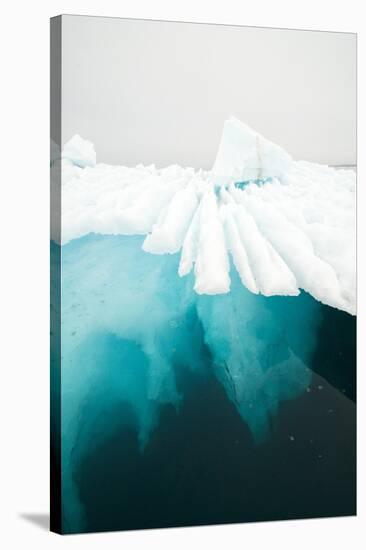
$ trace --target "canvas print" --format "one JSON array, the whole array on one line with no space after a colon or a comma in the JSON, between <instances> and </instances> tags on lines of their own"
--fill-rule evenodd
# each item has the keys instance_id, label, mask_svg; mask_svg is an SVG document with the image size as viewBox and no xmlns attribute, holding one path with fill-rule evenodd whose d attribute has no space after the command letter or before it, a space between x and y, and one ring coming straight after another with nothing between
<instances>
[{"instance_id":1,"label":"canvas print","mask_svg":"<svg viewBox=\"0 0 366 550\"><path fill-rule=\"evenodd\" d=\"M356 511L356 239L355 35L351 34L73 16L61 16L51 20L51 528L61 534L353 515Z\"/></svg>"}]
</instances>

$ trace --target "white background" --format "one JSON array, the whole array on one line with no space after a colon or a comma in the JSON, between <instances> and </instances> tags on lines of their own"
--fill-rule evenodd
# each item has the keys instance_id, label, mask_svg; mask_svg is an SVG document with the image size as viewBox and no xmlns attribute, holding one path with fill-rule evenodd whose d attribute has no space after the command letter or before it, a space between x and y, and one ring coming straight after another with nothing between
<instances>
[{"instance_id":1,"label":"white background","mask_svg":"<svg viewBox=\"0 0 366 550\"><path fill-rule=\"evenodd\" d=\"M355 165L356 156L355 122L356 112L356 34L351 34L215 25L184 24L178 22L142 21L112 18L76 17L65 16L62 20L62 116L63 143L78 133L95 144L98 162L128 165L155 163L159 167L173 164L208 169L213 165L224 122L230 115L234 115L266 137L282 146L296 159L335 165Z\"/></svg>"},{"instance_id":2,"label":"white background","mask_svg":"<svg viewBox=\"0 0 366 550\"><path fill-rule=\"evenodd\" d=\"M48 131L49 79L48 18L59 13L75 13L255 25L359 32L359 152L365 149L365 96L365 31L361 26L362 17L361 2L308 1L245 2L189 0L164 2L157 0L113 2L107 0L83 2L79 1L21 2L14 1L3 4L0 30L1 80L0 120L1 124L1 187L0 216L1 286L0 307L2 323L0 352L1 388L0 545L7 550L33 547L38 549L69 548L149 548L163 550L195 548L279 548L283 550L364 548L361 538L365 533L366 512L365 487L365 380L365 322L364 305L365 256L361 249L365 230L365 194L362 186L365 164L363 156L359 153L359 282L359 367L358 374L359 398L359 518L329 519L151 531L60 537L23 518L27 514L46 514L48 510L48 425L48 287L48 188L49 184L48 161L49 148Z\"/></svg>"}]
</instances>

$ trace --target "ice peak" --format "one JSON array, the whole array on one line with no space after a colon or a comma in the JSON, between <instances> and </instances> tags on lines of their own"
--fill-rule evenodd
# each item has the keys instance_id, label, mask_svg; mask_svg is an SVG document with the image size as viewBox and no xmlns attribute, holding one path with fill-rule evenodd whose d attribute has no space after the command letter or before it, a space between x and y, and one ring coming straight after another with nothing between
<instances>
[{"instance_id":1,"label":"ice peak","mask_svg":"<svg viewBox=\"0 0 366 550\"><path fill-rule=\"evenodd\" d=\"M84 139L80 135L76 134L64 145L62 156L62 158L70 161L74 165L83 168L87 166L92 167L96 165L96 154L93 143L89 141Z\"/></svg>"},{"instance_id":2,"label":"ice peak","mask_svg":"<svg viewBox=\"0 0 366 550\"><path fill-rule=\"evenodd\" d=\"M292 160L289 154L280 147L267 139L233 116L225 121L221 139L215 161L212 169L213 181L216 186L225 185L230 183L251 180L273 178L281 179L290 169Z\"/></svg>"}]
</instances>

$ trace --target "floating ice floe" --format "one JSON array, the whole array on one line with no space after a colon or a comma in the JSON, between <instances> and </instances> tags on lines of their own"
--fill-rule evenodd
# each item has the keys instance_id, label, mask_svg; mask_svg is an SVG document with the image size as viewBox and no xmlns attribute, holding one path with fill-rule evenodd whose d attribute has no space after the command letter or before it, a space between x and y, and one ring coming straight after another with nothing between
<instances>
[{"instance_id":1,"label":"floating ice floe","mask_svg":"<svg viewBox=\"0 0 366 550\"><path fill-rule=\"evenodd\" d=\"M143 251L154 254L181 254L178 275L182 277L194 270L195 278L194 290L199 294L221 294L230 292L230 269L232 264L238 272L243 285L253 293L266 296L281 295L297 295L302 288L320 302L354 314L356 309L355 256L355 195L356 179L354 170L337 169L304 161L295 161L280 147L272 143L233 117L226 121L216 160L211 171L195 170L174 165L161 169L151 166L126 167L97 164L93 145L76 135L65 145L62 155L62 244L92 232L101 234L144 235Z\"/></svg>"}]
</instances>

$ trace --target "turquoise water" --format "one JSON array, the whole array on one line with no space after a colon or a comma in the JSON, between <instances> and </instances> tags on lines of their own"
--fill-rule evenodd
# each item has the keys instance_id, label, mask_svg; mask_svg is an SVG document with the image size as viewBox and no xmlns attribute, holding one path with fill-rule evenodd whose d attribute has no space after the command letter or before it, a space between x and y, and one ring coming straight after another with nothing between
<instances>
[{"instance_id":1,"label":"turquoise water","mask_svg":"<svg viewBox=\"0 0 366 550\"><path fill-rule=\"evenodd\" d=\"M142 237L88 235L62 247L62 275L61 300L62 322L61 463L62 531L74 532L236 522L355 514L355 317L322 305L304 292L298 297L265 297L252 294L244 288L233 268L231 272L232 286L229 295L199 296L193 292L193 275L181 279L178 274L179 255L154 256L141 251Z\"/></svg>"}]
</instances>

